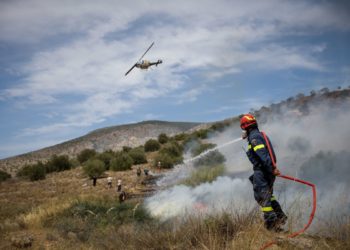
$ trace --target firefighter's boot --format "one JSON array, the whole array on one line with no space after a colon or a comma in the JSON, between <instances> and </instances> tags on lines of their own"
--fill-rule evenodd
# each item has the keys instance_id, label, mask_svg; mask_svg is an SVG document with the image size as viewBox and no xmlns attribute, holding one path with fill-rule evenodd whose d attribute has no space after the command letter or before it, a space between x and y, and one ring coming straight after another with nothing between
<instances>
[{"instance_id":1,"label":"firefighter's boot","mask_svg":"<svg viewBox=\"0 0 350 250\"><path fill-rule=\"evenodd\" d=\"M282 226L282 225L286 224L288 218L284 212L283 211L279 203L275 198L276 197L272 196L271 201L271 205L276 215L277 219L277 221L278 225Z\"/></svg>"},{"instance_id":2,"label":"firefighter's boot","mask_svg":"<svg viewBox=\"0 0 350 250\"><path fill-rule=\"evenodd\" d=\"M283 230L280 226L279 221L275 212L273 211L269 212L264 212L265 228L270 231L278 232L282 232Z\"/></svg>"}]
</instances>

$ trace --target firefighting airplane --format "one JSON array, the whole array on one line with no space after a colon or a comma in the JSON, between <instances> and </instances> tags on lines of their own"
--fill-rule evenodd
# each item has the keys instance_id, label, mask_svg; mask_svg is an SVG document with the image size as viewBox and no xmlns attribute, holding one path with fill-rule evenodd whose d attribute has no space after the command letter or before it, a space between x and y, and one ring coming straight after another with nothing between
<instances>
[{"instance_id":1,"label":"firefighting airplane","mask_svg":"<svg viewBox=\"0 0 350 250\"><path fill-rule=\"evenodd\" d=\"M146 60L142 60L142 59L145 55L151 48L154 44L154 42L152 42L152 43L149 47L136 63L125 73L125 76L131 72L135 67L137 68L144 69L148 69L150 66L155 65L157 66L162 63L162 60L159 59L158 61L154 62L153 62Z\"/></svg>"}]
</instances>

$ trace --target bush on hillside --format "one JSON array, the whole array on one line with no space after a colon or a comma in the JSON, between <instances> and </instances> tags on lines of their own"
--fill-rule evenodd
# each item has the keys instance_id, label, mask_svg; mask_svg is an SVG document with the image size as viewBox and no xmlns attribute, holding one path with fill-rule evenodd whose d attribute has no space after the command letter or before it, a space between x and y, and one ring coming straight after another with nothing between
<instances>
[{"instance_id":1,"label":"bush on hillside","mask_svg":"<svg viewBox=\"0 0 350 250\"><path fill-rule=\"evenodd\" d=\"M103 153L99 154L98 154L96 158L104 162L105 168L107 170L111 169L110 168L110 163L113 158L114 158L114 154L113 151L104 151Z\"/></svg>"},{"instance_id":2,"label":"bush on hillside","mask_svg":"<svg viewBox=\"0 0 350 250\"><path fill-rule=\"evenodd\" d=\"M20 169L17 173L18 178L19 177L22 177L30 179L31 181L35 181L45 179L46 175L46 168L43 163L39 161L38 163L30 165L26 165Z\"/></svg>"},{"instance_id":3,"label":"bush on hillside","mask_svg":"<svg viewBox=\"0 0 350 250\"><path fill-rule=\"evenodd\" d=\"M147 141L144 146L146 152L151 152L158 151L160 148L160 144L157 140L151 139Z\"/></svg>"},{"instance_id":4,"label":"bush on hillside","mask_svg":"<svg viewBox=\"0 0 350 250\"><path fill-rule=\"evenodd\" d=\"M158 142L162 144L163 144L167 143L169 139L167 135L164 133L160 133L162 134L159 134L158 138Z\"/></svg>"},{"instance_id":5,"label":"bush on hillside","mask_svg":"<svg viewBox=\"0 0 350 250\"><path fill-rule=\"evenodd\" d=\"M195 131L194 134L197 138L203 139L207 139L208 137L209 129L202 129Z\"/></svg>"},{"instance_id":6,"label":"bush on hillside","mask_svg":"<svg viewBox=\"0 0 350 250\"><path fill-rule=\"evenodd\" d=\"M123 146L122 150L123 152L127 152L128 153L132 148L128 146Z\"/></svg>"},{"instance_id":7,"label":"bush on hillside","mask_svg":"<svg viewBox=\"0 0 350 250\"><path fill-rule=\"evenodd\" d=\"M189 137L189 135L184 133L179 133L181 134L177 134L174 136L172 137L177 141L182 141L187 140L185 139Z\"/></svg>"},{"instance_id":8,"label":"bush on hillside","mask_svg":"<svg viewBox=\"0 0 350 250\"><path fill-rule=\"evenodd\" d=\"M200 185L202 183L210 182L214 181L217 177L223 175L224 171L224 165L220 164L218 165L201 167L192 172L190 177L189 177L181 182L181 184L182 184L193 187Z\"/></svg>"},{"instance_id":9,"label":"bush on hillside","mask_svg":"<svg viewBox=\"0 0 350 250\"><path fill-rule=\"evenodd\" d=\"M191 149L191 153L193 157L198 155L209 149L215 148L217 146L214 144L210 143L207 143L203 144L198 144L194 147Z\"/></svg>"},{"instance_id":10,"label":"bush on hillside","mask_svg":"<svg viewBox=\"0 0 350 250\"><path fill-rule=\"evenodd\" d=\"M175 141L174 142L170 142L164 145L164 146L160 151L161 154L167 154L174 157L182 157L183 148L180 144Z\"/></svg>"},{"instance_id":11,"label":"bush on hillside","mask_svg":"<svg viewBox=\"0 0 350 250\"><path fill-rule=\"evenodd\" d=\"M174 158L167 154L163 154L159 153L155 158L154 163L154 167L158 167L158 162L161 162L161 168L163 168L167 169L172 168L175 164L176 160L174 160Z\"/></svg>"},{"instance_id":12,"label":"bush on hillside","mask_svg":"<svg viewBox=\"0 0 350 250\"><path fill-rule=\"evenodd\" d=\"M78 160L81 164L87 161L92 158L96 155L96 151L92 149L86 149L82 150L78 155L77 158Z\"/></svg>"},{"instance_id":13,"label":"bush on hillside","mask_svg":"<svg viewBox=\"0 0 350 250\"><path fill-rule=\"evenodd\" d=\"M80 166L80 163L77 158L72 158L70 159L71 167L71 168L75 168Z\"/></svg>"},{"instance_id":14,"label":"bush on hillside","mask_svg":"<svg viewBox=\"0 0 350 250\"><path fill-rule=\"evenodd\" d=\"M231 122L229 121L224 121L220 122L217 122L213 124L210 128L210 130L219 131L217 132L222 132L227 128L230 126Z\"/></svg>"},{"instance_id":15,"label":"bush on hillside","mask_svg":"<svg viewBox=\"0 0 350 250\"><path fill-rule=\"evenodd\" d=\"M147 163L147 161L145 153L143 147L138 147L129 151L129 155L133 160L133 164L137 165L138 164L142 164Z\"/></svg>"},{"instance_id":16,"label":"bush on hillside","mask_svg":"<svg viewBox=\"0 0 350 250\"><path fill-rule=\"evenodd\" d=\"M4 181L12 177L11 176L11 175L6 172L2 170L0 170L0 182Z\"/></svg>"},{"instance_id":17,"label":"bush on hillside","mask_svg":"<svg viewBox=\"0 0 350 250\"><path fill-rule=\"evenodd\" d=\"M54 154L46 164L46 172L49 173L54 172L58 172L71 169L73 165L70 161L67 155L61 155L59 156L55 155Z\"/></svg>"},{"instance_id":18,"label":"bush on hillside","mask_svg":"<svg viewBox=\"0 0 350 250\"><path fill-rule=\"evenodd\" d=\"M198 167L199 166L213 166L224 163L226 160L225 156L221 154L218 150L213 150L215 151L210 152L202 157L194 161L194 166Z\"/></svg>"},{"instance_id":19,"label":"bush on hillside","mask_svg":"<svg viewBox=\"0 0 350 250\"><path fill-rule=\"evenodd\" d=\"M165 144L163 148L159 151L159 153L155 159L154 163L156 167L158 164L158 162L161 162L161 167L164 168L172 168L174 165L179 164L183 161L183 157L182 155L183 149L181 145L180 145L176 142L172 142Z\"/></svg>"},{"instance_id":20,"label":"bush on hillside","mask_svg":"<svg viewBox=\"0 0 350 250\"><path fill-rule=\"evenodd\" d=\"M121 171L130 170L132 166L133 162L133 160L129 155L128 153L122 152L117 152L115 157L111 160L110 165L110 169L114 171Z\"/></svg>"},{"instance_id":21,"label":"bush on hillside","mask_svg":"<svg viewBox=\"0 0 350 250\"><path fill-rule=\"evenodd\" d=\"M105 168L104 162L99 159L95 158L91 159L89 159L89 160L85 162L83 169L84 173L87 175L91 178L98 178L104 174Z\"/></svg>"}]
</instances>

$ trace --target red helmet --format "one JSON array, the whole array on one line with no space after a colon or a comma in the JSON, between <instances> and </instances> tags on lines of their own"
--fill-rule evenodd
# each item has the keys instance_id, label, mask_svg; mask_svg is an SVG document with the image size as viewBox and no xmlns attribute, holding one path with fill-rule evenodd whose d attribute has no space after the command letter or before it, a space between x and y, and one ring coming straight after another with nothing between
<instances>
[{"instance_id":1,"label":"red helmet","mask_svg":"<svg viewBox=\"0 0 350 250\"><path fill-rule=\"evenodd\" d=\"M240 121L240 125L243 130L245 130L250 127L250 126L258 124L257 123L256 119L253 115L249 114L245 114L241 117Z\"/></svg>"}]
</instances>

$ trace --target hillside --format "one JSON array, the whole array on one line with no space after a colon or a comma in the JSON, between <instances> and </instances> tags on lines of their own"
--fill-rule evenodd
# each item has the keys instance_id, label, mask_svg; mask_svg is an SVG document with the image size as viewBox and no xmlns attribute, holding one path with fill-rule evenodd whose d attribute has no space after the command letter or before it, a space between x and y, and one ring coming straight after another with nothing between
<instances>
[{"instance_id":1,"label":"hillside","mask_svg":"<svg viewBox=\"0 0 350 250\"><path fill-rule=\"evenodd\" d=\"M14 174L19 168L25 164L31 164L40 160L45 161L53 155L68 155L73 158L84 149L93 149L99 152L107 150L119 150L124 146L134 147L144 144L148 139L157 137L161 132L171 136L178 133L186 132L190 133L200 129L206 129L215 124L225 127L233 123L238 127L239 118L236 116L221 121L209 123L179 122L155 121L145 121L137 123L102 128L91 132L84 136L59 144L24 154L0 160L0 169L12 174ZM308 115L310 105L316 105L322 103L327 103L330 105L338 105L350 98L350 88L331 91L326 88L316 91L311 91L309 95L299 94L277 103L270 104L269 106L264 106L257 110L249 110L259 118L259 122L263 123L272 116L282 115L287 111L293 116Z\"/></svg>"},{"instance_id":2,"label":"hillside","mask_svg":"<svg viewBox=\"0 0 350 250\"><path fill-rule=\"evenodd\" d=\"M102 128L91 132L84 136L59 144L24 154L0 160L0 169L4 170L10 173L14 172L20 167L25 164L29 164L34 163L39 160L45 161L53 155L61 155L65 154L71 157L75 156L84 149L93 149L99 152L107 150L119 150L124 146L134 147L144 144L149 138L156 138L159 134L164 133L169 135L173 135L179 133L184 132L194 127L199 125L199 123L189 122L177 122L155 121L145 121L138 123Z\"/></svg>"},{"instance_id":3,"label":"hillside","mask_svg":"<svg viewBox=\"0 0 350 250\"><path fill-rule=\"evenodd\" d=\"M278 152L282 163L288 165L288 158L294 161L287 167L298 166L298 177L317 183L318 203L316 216L311 227L305 234L289 240L287 235L300 229L300 222L305 214L307 217L310 209L310 194L307 189L277 180L275 191L285 193L277 198L283 200L283 206L289 217L288 223L285 227L286 232L278 233L269 232L264 228L261 214L258 206L254 201L251 184L247 179L251 172L251 165L244 159L249 170L240 177L236 175L229 176L227 170L235 168L240 156L246 157L238 144L238 150L230 150L229 154L234 156L234 163L227 161L221 165L204 166L200 165L184 177L178 172L155 166L155 158L162 153L178 153L173 146L179 144L184 147L186 143L196 140L202 146L214 137L225 137L225 141L231 138L226 134L238 126L239 117L235 116L218 122L198 124L194 123L172 123L155 121L105 128L94 131L85 136L65 143L41 150L42 155L46 152L61 154L70 146L82 145L102 151L106 145L118 147L119 143L130 143L127 136L134 137L135 144L125 144L131 146L162 133L174 134L187 131L186 135L175 136L167 143L161 144L158 150L145 152L147 163L133 164L129 170L115 171L109 166L93 187L91 179L84 173L84 163L67 170L47 173L44 179L33 181L20 177L12 178L0 183L0 239L0 249L14 249L32 246L34 249L258 249L275 238L278 244L270 249L350 249L349 206L348 185L348 164L350 157L350 152L341 151L344 140L337 141L339 148L335 145L329 146L335 150L331 153L314 154L319 150L304 149L303 144L307 140L306 147L313 147L313 140L319 145L318 138L311 133L320 128L318 135L327 141L326 133L328 126L333 127L333 123L328 123L323 129L322 124L314 123L312 129L296 129L298 138L289 135L291 139L284 147L279 138L287 138L287 131L271 133L274 140L280 147ZM322 91L305 96L301 94L276 104L272 104L257 110L252 110L262 123L270 126L275 118L293 117L295 125L300 120L308 119L315 114L314 106L327 106L340 115L332 118L343 117L344 103L349 104L350 89L331 91ZM118 201L119 192L115 192L118 178L122 180L123 186L122 190L128 194L124 203ZM164 176L176 177L175 182L157 186L156 180ZM138 168L151 170L147 176L143 171L139 177L136 173ZM107 176L113 177L113 189L107 186ZM292 130L294 125L282 123L278 118L279 127L287 126ZM245 207L241 199L249 201L255 206ZM344 127L337 127L343 136L348 130ZM297 163L296 159L303 159L304 152L308 160ZM165 221L161 218L167 214L174 215ZM184 173L188 166L177 168ZM281 157L289 149L287 158ZM210 213L217 208L211 204L216 205L219 212ZM345 193L341 193L340 187L344 187ZM328 121L328 112L323 117ZM329 150L322 144L322 150ZM339 191L339 198L333 190ZM285 195L290 199L282 199Z\"/></svg>"}]
</instances>

